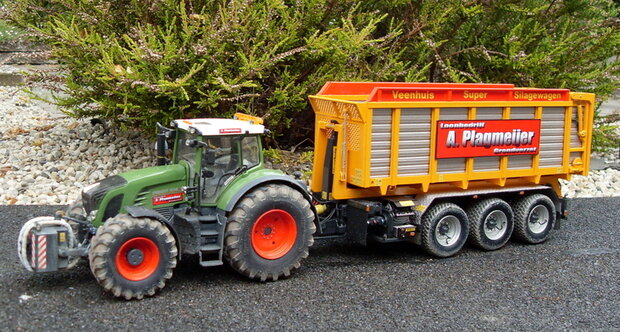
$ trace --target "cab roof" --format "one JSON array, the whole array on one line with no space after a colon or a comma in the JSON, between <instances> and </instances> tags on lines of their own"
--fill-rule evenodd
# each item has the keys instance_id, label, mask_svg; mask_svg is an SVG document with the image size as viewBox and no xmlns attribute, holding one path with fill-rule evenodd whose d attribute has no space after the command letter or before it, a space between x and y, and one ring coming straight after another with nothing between
<instances>
[{"instance_id":1,"label":"cab roof","mask_svg":"<svg viewBox=\"0 0 620 332\"><path fill-rule=\"evenodd\" d=\"M204 136L238 135L241 134L265 134L265 127L261 124L257 124L252 121L248 121L232 119L212 118L199 118L197 119L179 119L172 121L173 125L180 129L193 133Z\"/></svg>"}]
</instances>

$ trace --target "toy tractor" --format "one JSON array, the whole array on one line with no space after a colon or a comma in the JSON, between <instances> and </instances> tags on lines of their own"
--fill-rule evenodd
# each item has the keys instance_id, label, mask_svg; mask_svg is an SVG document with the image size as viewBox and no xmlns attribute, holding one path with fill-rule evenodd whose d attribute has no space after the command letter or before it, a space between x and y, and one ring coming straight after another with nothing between
<instances>
[{"instance_id":1,"label":"toy tractor","mask_svg":"<svg viewBox=\"0 0 620 332\"><path fill-rule=\"evenodd\" d=\"M315 213L310 196L304 184L278 171L264 168L260 136L266 131L260 118L239 114L233 119L197 119L172 121L172 128L160 127L157 146L159 166L127 172L107 178L83 189L81 203L71 205L64 215L36 218L27 222L20 232L18 247L21 262L29 270L35 272L49 272L72 267L82 257L87 257L93 274L102 287L117 297L136 299L152 295L165 285L182 254L197 254L201 266L215 266L227 261L236 271L252 279L273 280L288 276L308 254L308 249L313 243ZM165 148L167 140L174 140L172 159L167 161Z\"/></svg>"}]
</instances>

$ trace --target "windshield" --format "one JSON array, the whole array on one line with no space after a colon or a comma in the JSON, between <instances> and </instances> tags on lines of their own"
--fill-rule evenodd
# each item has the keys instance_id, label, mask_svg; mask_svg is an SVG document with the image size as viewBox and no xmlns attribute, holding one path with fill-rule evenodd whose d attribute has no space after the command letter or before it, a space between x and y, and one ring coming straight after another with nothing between
<instances>
[{"instance_id":1,"label":"windshield","mask_svg":"<svg viewBox=\"0 0 620 332\"><path fill-rule=\"evenodd\" d=\"M202 169L203 169L201 190L202 192L202 203L214 203L221 192L233 178L248 169L258 165L260 162L259 146L258 136L218 136L214 137L204 137L203 141L213 153L213 159L207 163L203 161Z\"/></svg>"},{"instance_id":2,"label":"windshield","mask_svg":"<svg viewBox=\"0 0 620 332\"><path fill-rule=\"evenodd\" d=\"M208 147L214 154L214 158L211 163L203 165L204 174L201 188L202 194L202 203L214 203L218 194L234 176L239 167L239 141L233 136L219 136L217 137L205 137L203 142L207 143Z\"/></svg>"}]
</instances>

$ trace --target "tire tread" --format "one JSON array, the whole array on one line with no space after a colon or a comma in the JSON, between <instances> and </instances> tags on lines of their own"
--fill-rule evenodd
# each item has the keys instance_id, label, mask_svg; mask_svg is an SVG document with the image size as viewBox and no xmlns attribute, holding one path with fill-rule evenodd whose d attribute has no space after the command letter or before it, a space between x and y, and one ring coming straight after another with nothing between
<instances>
[{"instance_id":1,"label":"tire tread","mask_svg":"<svg viewBox=\"0 0 620 332\"><path fill-rule=\"evenodd\" d=\"M230 214L225 233L225 245L224 256L232 268L241 274L251 279L257 279L263 282L271 280L275 281L283 277L290 277L292 270L301 267L300 261L309 256L309 248L314 242L313 233L317 230L313 221L314 216L309 203L300 192L288 186L279 184L271 184L259 187L244 196ZM290 265L282 267L279 271L271 272L263 271L247 262L242 246L243 230L243 223L255 221L247 220L250 211L258 206L274 200L284 200L299 203L298 207L304 211L306 220L302 222L305 229L302 233L305 237L301 246L302 251Z\"/></svg>"},{"instance_id":2,"label":"tire tread","mask_svg":"<svg viewBox=\"0 0 620 332\"><path fill-rule=\"evenodd\" d=\"M513 209L515 214L514 230L513 235L519 241L530 244L534 244L541 243L547 240L556 220L554 204L548 196L541 194L533 194L522 198L515 202ZM549 225L547 230L543 237L539 238L533 237L528 230L528 220L530 209L539 201L548 204L551 208L549 212L550 216Z\"/></svg>"},{"instance_id":3,"label":"tire tread","mask_svg":"<svg viewBox=\"0 0 620 332\"><path fill-rule=\"evenodd\" d=\"M152 296L165 286L165 282L172 277L172 269L176 267L178 250L177 249L175 240L170 231L158 221L147 218L134 218L125 214L120 214L110 219L97 229L96 235L92 238L91 247L88 254L91 271L99 283L106 291L110 292L116 297L123 297L127 300L136 299L141 299L146 296ZM116 280L110 266L116 262L108 262L112 246L117 238L125 232L136 228L153 231L160 237L164 238L164 242L171 248L169 258L165 263L165 272L159 280L149 287L145 289L133 290L125 287Z\"/></svg>"}]
</instances>

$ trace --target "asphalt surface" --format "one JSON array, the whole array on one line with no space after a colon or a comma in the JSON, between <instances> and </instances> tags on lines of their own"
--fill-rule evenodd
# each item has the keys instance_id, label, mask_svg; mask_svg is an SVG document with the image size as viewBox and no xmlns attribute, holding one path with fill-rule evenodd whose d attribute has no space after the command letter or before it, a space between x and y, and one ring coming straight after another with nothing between
<instances>
[{"instance_id":1,"label":"asphalt surface","mask_svg":"<svg viewBox=\"0 0 620 332\"><path fill-rule=\"evenodd\" d=\"M466 247L457 257L433 260L412 244L405 243L364 248L338 240L318 241L299 270L289 279L265 283L247 281L228 267L200 268L195 260L183 260L165 289L155 297L137 301L117 300L103 292L85 264L65 272L49 274L31 274L21 267L16 254L16 238L21 224L29 218L53 213L59 207L43 206L0 206L0 222L3 228L0 246L0 322L0 331L75 331L88 329L97 331L138 330L152 331L271 330L453 331L491 331L504 330L527 331L620 331L620 198L575 199L570 202L571 215L549 241L539 245L525 245L511 242L501 250L489 253Z\"/></svg>"}]
</instances>

